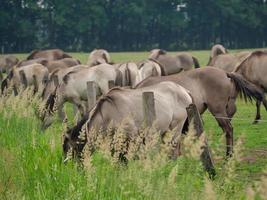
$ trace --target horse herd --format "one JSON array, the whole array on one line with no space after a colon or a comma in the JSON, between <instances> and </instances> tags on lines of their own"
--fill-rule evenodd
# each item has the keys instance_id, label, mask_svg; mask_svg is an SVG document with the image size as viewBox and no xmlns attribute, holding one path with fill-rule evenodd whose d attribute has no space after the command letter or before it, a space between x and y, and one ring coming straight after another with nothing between
<instances>
[{"instance_id":1,"label":"horse herd","mask_svg":"<svg viewBox=\"0 0 267 200\"><path fill-rule=\"evenodd\" d=\"M37 89L46 105L39 117L42 122L42 128L47 128L53 123L54 115L57 111L62 120L66 118L64 111L64 102L70 102L78 108L81 118L75 126L67 129L63 136L63 150L65 157L71 148L74 156L79 156L87 142L87 137L81 139L80 134L82 130L86 130L86 136L90 135L91 130L115 130L124 118L129 119L124 127L124 132L130 137L136 137L144 120L142 97L143 92L154 92L156 118L154 123L156 128L163 136L166 131L174 129L176 133L173 139L186 130L187 122L187 115L186 108L193 102L201 115L208 109L215 118L226 136L226 155L230 157L233 152L233 129L230 121L236 111L236 100L239 93L246 100L256 100L257 111L254 123L260 121L260 106L262 102L267 110L267 102L264 95L267 90L267 52L263 50L241 52L237 54L230 54L223 46L218 44L212 47L208 65L200 68L198 60L188 53L180 53L176 55L172 55L161 49L153 49L147 59L139 62L112 63L109 53L103 49L96 49L89 54L88 64L83 64L60 49L40 50L35 50L24 60L20 61L12 55L3 56L0 60L0 70L8 75L2 80L1 89L3 96L7 88L11 87L16 95L22 82L20 71L24 72L28 86L32 85L37 82ZM96 93L98 100L92 108L88 108L87 82L92 81L96 84ZM116 87L110 89L108 82L113 81ZM175 151L179 153L179 149Z\"/></svg>"}]
</instances>

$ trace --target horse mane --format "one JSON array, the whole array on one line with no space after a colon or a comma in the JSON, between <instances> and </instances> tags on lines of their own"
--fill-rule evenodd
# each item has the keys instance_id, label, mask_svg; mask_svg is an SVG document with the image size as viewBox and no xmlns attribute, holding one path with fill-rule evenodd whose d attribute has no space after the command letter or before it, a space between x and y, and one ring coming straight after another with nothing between
<instances>
[{"instance_id":1,"label":"horse mane","mask_svg":"<svg viewBox=\"0 0 267 200\"><path fill-rule=\"evenodd\" d=\"M244 63L250 59L255 56L259 56L258 57L263 55L267 55L267 51L257 50L247 55L241 62L237 63L235 67L234 68L233 72L237 72L243 65Z\"/></svg>"},{"instance_id":2,"label":"horse mane","mask_svg":"<svg viewBox=\"0 0 267 200\"><path fill-rule=\"evenodd\" d=\"M56 99L58 86L56 86L55 90L49 95L46 102L45 107L49 112L49 113L53 113L53 107L54 109Z\"/></svg>"},{"instance_id":3,"label":"horse mane","mask_svg":"<svg viewBox=\"0 0 267 200\"><path fill-rule=\"evenodd\" d=\"M75 126L69 129L68 129L66 134L71 136L69 137L73 140L74 138L78 138L80 134L80 132L84 124L86 124L87 120L88 122L89 115L88 113L84 115L81 120L79 120Z\"/></svg>"}]
</instances>

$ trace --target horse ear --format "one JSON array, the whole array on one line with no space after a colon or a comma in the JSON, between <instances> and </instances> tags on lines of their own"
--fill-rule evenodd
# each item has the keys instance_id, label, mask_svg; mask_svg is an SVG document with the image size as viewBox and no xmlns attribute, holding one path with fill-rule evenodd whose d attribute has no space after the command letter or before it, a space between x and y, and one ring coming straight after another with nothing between
<instances>
[{"instance_id":1,"label":"horse ear","mask_svg":"<svg viewBox=\"0 0 267 200\"><path fill-rule=\"evenodd\" d=\"M153 67L152 72L152 76L159 76L159 74L156 69L157 68Z\"/></svg>"}]
</instances>

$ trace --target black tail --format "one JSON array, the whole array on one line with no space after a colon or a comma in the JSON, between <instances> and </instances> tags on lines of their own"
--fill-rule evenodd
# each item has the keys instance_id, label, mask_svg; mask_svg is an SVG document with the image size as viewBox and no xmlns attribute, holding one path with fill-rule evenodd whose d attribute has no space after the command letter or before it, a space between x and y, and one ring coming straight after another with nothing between
<instances>
[{"instance_id":1,"label":"black tail","mask_svg":"<svg viewBox=\"0 0 267 200\"><path fill-rule=\"evenodd\" d=\"M233 73L233 72L231 73L227 73L227 77L229 77L234 83L237 91L240 95L242 99L243 97L247 103L247 100L252 101L253 99L256 100L262 101L266 108L267 104L265 97L264 92L256 86L248 81L241 75L237 73Z\"/></svg>"},{"instance_id":2,"label":"black tail","mask_svg":"<svg viewBox=\"0 0 267 200\"><path fill-rule=\"evenodd\" d=\"M2 95L7 88L8 86L8 79L6 78L2 81L1 86L1 93Z\"/></svg>"},{"instance_id":3,"label":"black tail","mask_svg":"<svg viewBox=\"0 0 267 200\"><path fill-rule=\"evenodd\" d=\"M195 68L200 68L200 65L198 59L193 56L192 57L194 64Z\"/></svg>"},{"instance_id":4,"label":"black tail","mask_svg":"<svg viewBox=\"0 0 267 200\"><path fill-rule=\"evenodd\" d=\"M8 88L8 81L12 79L14 75L13 70L11 70L5 79L2 81L1 86L1 93L3 94L6 89Z\"/></svg>"}]
</instances>

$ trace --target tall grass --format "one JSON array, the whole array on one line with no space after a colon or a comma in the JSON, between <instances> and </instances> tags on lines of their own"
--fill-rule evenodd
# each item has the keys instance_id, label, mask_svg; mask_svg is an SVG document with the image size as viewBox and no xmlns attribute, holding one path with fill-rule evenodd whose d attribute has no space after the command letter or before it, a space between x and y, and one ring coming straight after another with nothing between
<instances>
[{"instance_id":1,"label":"tall grass","mask_svg":"<svg viewBox=\"0 0 267 200\"><path fill-rule=\"evenodd\" d=\"M83 167L71 161L64 165L62 161L61 133L65 127L58 122L45 132L40 131L40 124L35 114L36 106L41 103L37 97L33 98L31 90L26 90L17 96L7 95L0 99L0 193L0 199L218 199L244 199L246 195L251 198L258 197L265 198L266 178L254 184L252 181L250 185L239 180L238 164L244 147L240 138L237 143L234 156L227 161L216 163L217 175L214 181L209 180L203 169L199 159L200 145L193 135L193 129L183 140L183 156L174 161L169 159L164 148L159 143L159 138L153 136L148 143L137 151L131 152L139 155L139 159L130 159L127 165L114 162L115 155L111 156L103 138L99 137L102 142L96 142L101 148L91 156L85 156ZM119 151L123 150L122 146L118 145L118 140L121 140L122 128L115 137L118 146L112 146ZM224 149L218 148L213 154L220 155Z\"/></svg>"},{"instance_id":2,"label":"tall grass","mask_svg":"<svg viewBox=\"0 0 267 200\"><path fill-rule=\"evenodd\" d=\"M9 95L0 98L0 199L139 199L266 199L267 177L266 179L267 153L266 146L267 142L266 123L262 122L255 126L251 125L254 116L255 106L238 101L238 111L233 121L235 144L235 155L227 161L224 159L225 147L225 140L221 130L212 116L208 112L203 115L205 129L213 154L217 175L214 180L210 180L204 171L198 157L199 147L191 133L184 140L184 154L175 161L167 158L165 148L158 148L157 137L155 141L137 151L134 144L131 150L133 154L129 155L129 161L127 165L116 162L116 155L111 156L108 141L100 138L98 142L101 146L98 151L91 156L85 156L83 167L73 162L63 163L61 134L65 127L59 121L44 132L40 131L40 123L35 114L36 108L40 103L39 98L34 98L29 90L15 97ZM112 53L114 62L131 60L136 61L143 59L148 55L141 52L136 53ZM202 66L206 64L209 55L209 51L196 51L192 54L198 57ZM86 63L87 53L74 53L73 56ZM262 108L263 119L267 120L267 113ZM123 148L123 143L116 147L119 153ZM117 138L123 138L123 132L118 132ZM140 159L133 159L136 152ZM22 53L19 58L26 57Z\"/></svg>"}]
</instances>

